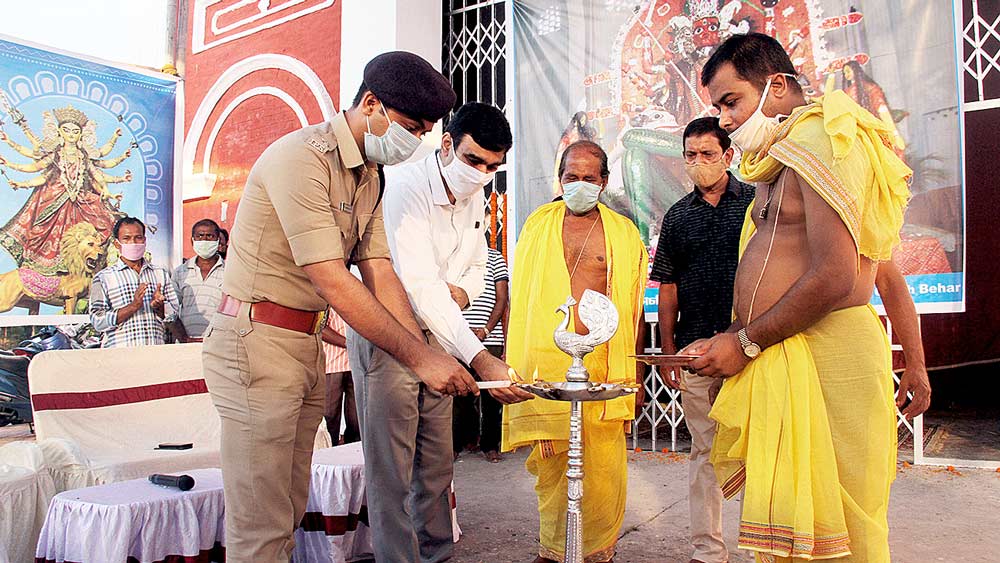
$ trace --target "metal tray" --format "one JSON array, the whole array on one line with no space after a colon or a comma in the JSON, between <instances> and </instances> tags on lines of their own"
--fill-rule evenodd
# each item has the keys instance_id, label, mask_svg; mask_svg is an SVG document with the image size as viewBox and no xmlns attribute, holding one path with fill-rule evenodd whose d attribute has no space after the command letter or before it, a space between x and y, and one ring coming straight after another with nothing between
<instances>
[{"instance_id":1,"label":"metal tray","mask_svg":"<svg viewBox=\"0 0 1000 563\"><path fill-rule=\"evenodd\" d=\"M641 362L651 365L675 367L687 367L692 361L700 356L687 355L643 354L630 356Z\"/></svg>"},{"instance_id":2,"label":"metal tray","mask_svg":"<svg viewBox=\"0 0 1000 563\"><path fill-rule=\"evenodd\" d=\"M585 384L564 382L547 382L541 381L532 384L528 383L517 384L518 387L541 398L560 401L598 401L609 400L638 392L638 387L618 384L597 384L591 383Z\"/></svg>"}]
</instances>

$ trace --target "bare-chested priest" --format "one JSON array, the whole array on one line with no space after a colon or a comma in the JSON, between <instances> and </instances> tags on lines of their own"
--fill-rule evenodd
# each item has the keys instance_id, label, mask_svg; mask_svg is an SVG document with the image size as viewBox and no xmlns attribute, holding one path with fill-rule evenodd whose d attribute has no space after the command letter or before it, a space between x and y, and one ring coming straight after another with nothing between
<instances>
[{"instance_id":1,"label":"bare-chested priest","mask_svg":"<svg viewBox=\"0 0 1000 563\"><path fill-rule=\"evenodd\" d=\"M646 284L648 255L635 226L626 218L597 202L607 183L609 173L606 153L595 142L581 141L571 145L563 152L558 175L564 192L563 200L543 205L527 219L516 247L507 346L507 363L522 375L553 381L563 380L572 359L554 346L553 333L561 318L555 312L571 294L578 302L587 288L607 295L619 311L619 327L613 338L583 359L593 382L631 383L638 374L634 355L641 340L642 293ZM627 476L625 433L634 416L636 397L628 396L605 402L589 402L583 404L583 549L587 562L602 563L612 560L624 514ZM523 445L533 448L525 466L535 478L540 518L540 549L535 563L551 563L564 560L569 424L569 402L535 400L504 407L502 441L504 452ZM575 331L586 334L574 307Z\"/></svg>"},{"instance_id":2,"label":"bare-chested priest","mask_svg":"<svg viewBox=\"0 0 1000 563\"><path fill-rule=\"evenodd\" d=\"M889 260L897 243L907 200L910 171L892 150L891 130L839 90L808 104L796 79L794 67L780 44L769 36L753 33L732 37L718 47L703 69L702 80L720 114L720 123L743 153L740 170L744 179L758 183L757 197L745 222L733 304L737 320L728 332L692 344L683 351L703 354L691 364L700 376L728 377L710 415L720 424L711 458L726 497L745 487L739 546L757 552L757 561L790 561L791 557L873 563L889 563L887 511L889 491L896 469L896 420L889 347L885 331L870 303L878 262Z\"/></svg>"}]
</instances>

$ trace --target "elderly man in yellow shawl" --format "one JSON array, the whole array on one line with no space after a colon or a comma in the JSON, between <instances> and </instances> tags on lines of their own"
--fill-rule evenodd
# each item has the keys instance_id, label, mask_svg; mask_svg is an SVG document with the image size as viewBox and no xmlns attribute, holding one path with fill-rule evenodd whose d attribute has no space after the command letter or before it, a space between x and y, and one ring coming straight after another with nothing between
<instances>
[{"instance_id":1,"label":"elderly man in yellow shawl","mask_svg":"<svg viewBox=\"0 0 1000 563\"><path fill-rule=\"evenodd\" d=\"M888 261L898 240L908 196L909 170L892 150L891 135L883 123L838 90L808 104L796 79L794 67L780 44L769 36L753 33L732 37L718 47L703 69L702 80L720 114L720 124L743 152L740 170L745 180L758 183L757 196L745 223L734 296L735 322L728 332L692 344L682 352L703 354L690 365L700 376L727 377L710 416L720 423L711 458L725 495L732 496L745 485L739 547L755 551L758 562L837 558L858 563L889 563L887 505L896 467L896 432L889 346L885 332L870 303L878 262Z\"/></svg>"},{"instance_id":2,"label":"elderly man in yellow shawl","mask_svg":"<svg viewBox=\"0 0 1000 563\"><path fill-rule=\"evenodd\" d=\"M633 358L641 338L642 293L646 283L648 255L636 227L626 218L598 203L598 196L607 184L609 173L606 154L596 143L581 141L570 145L563 154L558 171L564 193L563 200L543 205L527 219L516 246L507 347L507 363L520 374L551 381L563 380L572 359L556 347L552 335L561 318L555 312L571 293L578 302L587 288L607 295L618 309L621 323L612 339L583 358L593 382L633 383L640 373ZM583 551L587 563L611 562L624 515L627 477L625 433L634 417L636 398L632 395L605 402L588 402L583 404ZM501 448L506 451L526 445L532 449L525 467L535 477L540 519L540 550L535 563L564 561L569 425L569 402L536 400L504 407ZM579 333L587 333L573 307L574 328Z\"/></svg>"}]
</instances>

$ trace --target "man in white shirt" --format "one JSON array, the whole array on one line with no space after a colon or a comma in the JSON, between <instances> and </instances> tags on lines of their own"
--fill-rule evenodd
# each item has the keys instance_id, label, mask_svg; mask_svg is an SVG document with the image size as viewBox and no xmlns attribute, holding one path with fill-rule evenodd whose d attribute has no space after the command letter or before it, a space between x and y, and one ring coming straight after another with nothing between
<instances>
[{"instance_id":1,"label":"man in white shirt","mask_svg":"<svg viewBox=\"0 0 1000 563\"><path fill-rule=\"evenodd\" d=\"M192 228L192 242L195 256L181 263L174 271L172 278L180 304L177 320L170 328L179 342L201 342L210 322L222 299L222 285L225 264L220 252L221 229L215 221L205 218L195 223Z\"/></svg>"},{"instance_id":2,"label":"man in white shirt","mask_svg":"<svg viewBox=\"0 0 1000 563\"><path fill-rule=\"evenodd\" d=\"M394 266L430 345L440 347L475 370L484 380L509 380L507 364L490 354L462 316L462 310L484 290L487 259L483 217L484 186L491 181L512 143L510 128L501 110L479 102L463 105L452 118L442 138L440 150L413 164L387 169L383 211L387 237ZM450 559L453 543L448 489L452 479L452 398L429 390L413 372L351 330L348 342L364 450L369 516L374 535L375 560L396 563L434 563ZM490 390L500 402L511 403L529 399L531 395L514 387Z\"/></svg>"}]
</instances>

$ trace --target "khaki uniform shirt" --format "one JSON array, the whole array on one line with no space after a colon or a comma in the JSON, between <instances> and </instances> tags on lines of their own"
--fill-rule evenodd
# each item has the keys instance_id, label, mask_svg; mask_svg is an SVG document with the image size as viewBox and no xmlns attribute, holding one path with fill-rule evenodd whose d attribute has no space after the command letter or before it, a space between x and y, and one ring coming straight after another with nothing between
<instances>
[{"instance_id":1,"label":"khaki uniform shirt","mask_svg":"<svg viewBox=\"0 0 1000 563\"><path fill-rule=\"evenodd\" d=\"M238 209L227 256L223 292L245 302L267 301L302 310L323 311L329 306L318 294L303 269L306 265L337 259L350 263L390 256L382 217L377 170L374 165L366 166L344 116L341 112L329 122L304 128L284 136L269 146L251 169Z\"/></svg>"}]
</instances>

